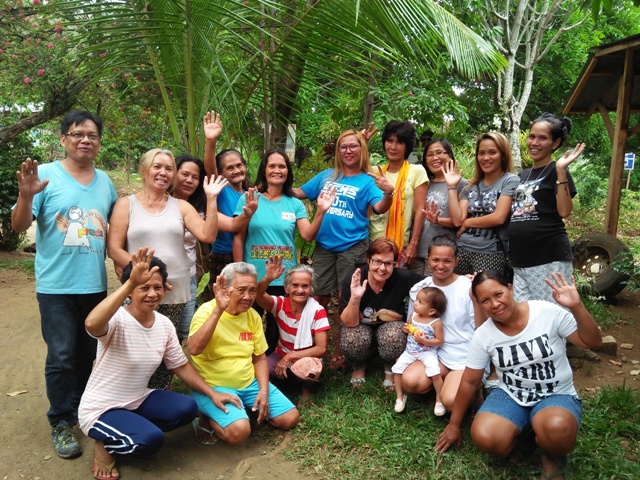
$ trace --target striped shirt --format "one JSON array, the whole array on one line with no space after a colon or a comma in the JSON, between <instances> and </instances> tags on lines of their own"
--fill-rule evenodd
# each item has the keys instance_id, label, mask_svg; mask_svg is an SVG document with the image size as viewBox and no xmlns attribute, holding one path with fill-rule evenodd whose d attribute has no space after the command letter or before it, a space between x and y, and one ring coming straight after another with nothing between
<instances>
[{"instance_id":1,"label":"striped shirt","mask_svg":"<svg viewBox=\"0 0 640 480\"><path fill-rule=\"evenodd\" d=\"M86 434L101 415L107 411L114 409L136 410L153 390L147 387L148 381L163 359L169 370L185 365L187 360L180 346L174 326L168 318L156 312L154 324L148 328L143 326L121 306L109 322L107 334L97 338L98 344L96 361L80 403L78 414L80 428Z\"/></svg>"},{"instance_id":2,"label":"striped shirt","mask_svg":"<svg viewBox=\"0 0 640 480\"><path fill-rule=\"evenodd\" d=\"M276 352L282 356L290 352L295 350L294 346L299 324L300 316L295 317L291 310L290 300L289 297L277 296L270 296L273 302L273 306L271 312L275 317L277 321L279 332L279 339ZM325 309L319 306L314 315L314 320L311 333L313 337L318 332L330 330L330 328Z\"/></svg>"}]
</instances>

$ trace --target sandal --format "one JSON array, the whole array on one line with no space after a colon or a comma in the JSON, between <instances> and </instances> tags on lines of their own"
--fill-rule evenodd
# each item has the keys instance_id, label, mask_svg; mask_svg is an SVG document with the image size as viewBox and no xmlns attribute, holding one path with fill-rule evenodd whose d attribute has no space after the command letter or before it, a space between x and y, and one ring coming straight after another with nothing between
<instances>
[{"instance_id":1,"label":"sandal","mask_svg":"<svg viewBox=\"0 0 640 480\"><path fill-rule=\"evenodd\" d=\"M562 479L566 478L567 472L568 461L568 457L565 455L556 459L556 466L557 470L550 474L547 474L543 471L541 471L541 480L550 480L558 478L562 478Z\"/></svg>"},{"instance_id":2,"label":"sandal","mask_svg":"<svg viewBox=\"0 0 640 480\"><path fill-rule=\"evenodd\" d=\"M366 381L367 380L363 377L355 377L357 378L352 377L350 380L350 383L353 389L359 389L364 388Z\"/></svg>"},{"instance_id":3,"label":"sandal","mask_svg":"<svg viewBox=\"0 0 640 480\"><path fill-rule=\"evenodd\" d=\"M333 355L330 357L329 366L330 369L344 369L346 368L344 355L339 354L341 355Z\"/></svg>"},{"instance_id":4,"label":"sandal","mask_svg":"<svg viewBox=\"0 0 640 480\"><path fill-rule=\"evenodd\" d=\"M112 480L120 478L120 474L112 475L112 471L115 466L116 462L115 458L109 465L103 462L94 457L94 464L92 472L96 480ZM109 476L99 476L96 472L98 467L109 471Z\"/></svg>"},{"instance_id":5,"label":"sandal","mask_svg":"<svg viewBox=\"0 0 640 480\"><path fill-rule=\"evenodd\" d=\"M219 439L213 430L208 429L200 424L199 421L201 420L197 416L192 422L192 423L196 437L196 440L200 443L204 445L213 445L217 443ZM199 432L206 433L209 437L202 441L199 437Z\"/></svg>"},{"instance_id":6,"label":"sandal","mask_svg":"<svg viewBox=\"0 0 640 480\"><path fill-rule=\"evenodd\" d=\"M390 379L385 378L382 384L383 388L387 391L395 391L395 385L393 380L388 380ZM392 371L388 370L384 370L384 375L387 376L393 376L394 375Z\"/></svg>"}]
</instances>

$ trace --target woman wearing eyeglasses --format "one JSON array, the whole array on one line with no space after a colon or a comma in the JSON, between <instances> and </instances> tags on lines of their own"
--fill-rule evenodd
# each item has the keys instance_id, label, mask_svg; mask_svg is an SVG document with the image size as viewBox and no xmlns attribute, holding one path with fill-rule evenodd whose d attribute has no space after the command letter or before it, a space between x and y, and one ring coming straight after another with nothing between
<instances>
[{"instance_id":1,"label":"woman wearing eyeglasses","mask_svg":"<svg viewBox=\"0 0 640 480\"><path fill-rule=\"evenodd\" d=\"M452 148L448 140L444 139L433 139L424 148L422 158L422 165L426 170L429 180L426 199L425 220L422 225L422 229L415 259L410 266L411 270L428 276L432 275L427 259L429 246L433 238L438 235L447 234L455 236L456 230L450 217L449 208L449 197L453 196L456 201L461 191L468 181L461 177L461 172L457 172L457 166ZM456 175L447 183L445 176L445 167Z\"/></svg>"},{"instance_id":2,"label":"woman wearing eyeglasses","mask_svg":"<svg viewBox=\"0 0 640 480\"><path fill-rule=\"evenodd\" d=\"M392 391L394 387L391 367L403 352L406 344L406 335L403 331L406 310L405 299L409 294L411 287L423 279L423 276L405 269L400 269L395 266L399 256L399 250L395 242L388 238L381 238L372 242L366 253L366 266L356 269L351 276L345 278L339 307L341 324L340 331L340 341L342 354L350 361L354 368L350 382L354 388L362 388L365 382L366 364L377 352L384 362L385 378L382 386Z\"/></svg>"}]
</instances>

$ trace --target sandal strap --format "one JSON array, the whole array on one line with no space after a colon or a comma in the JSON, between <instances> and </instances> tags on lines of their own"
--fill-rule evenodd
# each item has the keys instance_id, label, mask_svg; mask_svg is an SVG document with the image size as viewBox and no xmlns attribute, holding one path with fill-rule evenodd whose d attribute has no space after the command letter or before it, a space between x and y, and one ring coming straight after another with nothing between
<instances>
[{"instance_id":1,"label":"sandal strap","mask_svg":"<svg viewBox=\"0 0 640 480\"><path fill-rule=\"evenodd\" d=\"M115 458L110 464L107 464L96 458L94 458L94 463L98 466L106 470L112 471L115 466L116 462Z\"/></svg>"}]
</instances>

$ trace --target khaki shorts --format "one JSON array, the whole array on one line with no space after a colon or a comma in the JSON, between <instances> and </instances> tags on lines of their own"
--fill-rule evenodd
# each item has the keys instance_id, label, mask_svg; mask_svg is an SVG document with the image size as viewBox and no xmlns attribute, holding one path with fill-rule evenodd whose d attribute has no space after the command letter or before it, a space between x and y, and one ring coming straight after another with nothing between
<instances>
[{"instance_id":1,"label":"khaki shorts","mask_svg":"<svg viewBox=\"0 0 640 480\"><path fill-rule=\"evenodd\" d=\"M368 247L368 240L363 240L346 250L341 252L333 252L326 250L316 243L313 259L313 267L316 274L316 289L314 293L317 295L330 295L335 291L339 291L342 287L344 277L352 272L356 267L365 263L365 254Z\"/></svg>"}]
</instances>

